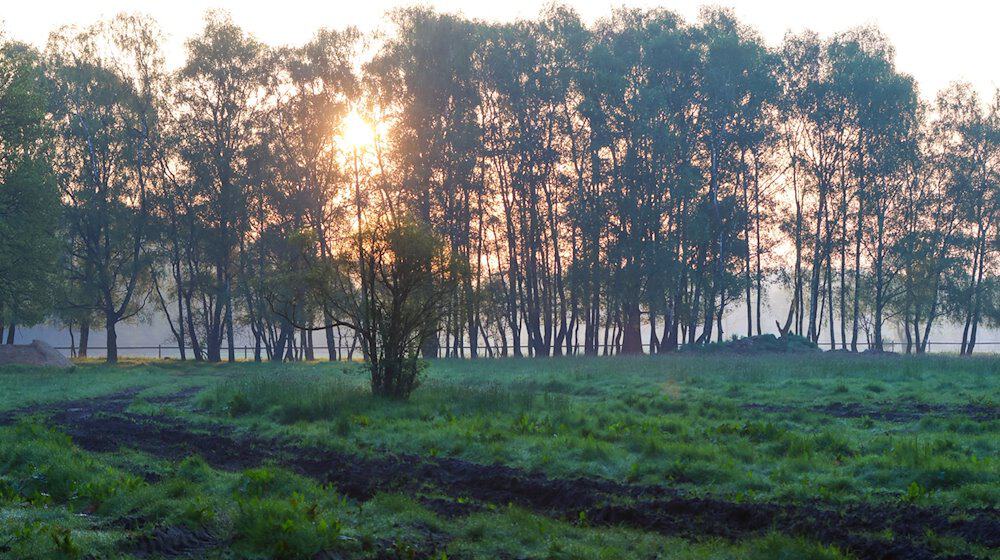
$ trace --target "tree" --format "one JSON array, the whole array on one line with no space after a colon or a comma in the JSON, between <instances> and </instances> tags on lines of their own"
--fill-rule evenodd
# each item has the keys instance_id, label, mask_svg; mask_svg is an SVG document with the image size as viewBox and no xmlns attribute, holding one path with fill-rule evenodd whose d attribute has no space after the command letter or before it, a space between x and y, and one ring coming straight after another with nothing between
<instances>
[{"instance_id":1,"label":"tree","mask_svg":"<svg viewBox=\"0 0 1000 560\"><path fill-rule=\"evenodd\" d=\"M393 186L395 200L442 236L465 270L471 268L472 230L472 204L481 188L481 174L476 172L480 157L481 132L477 109L480 102L473 63L480 31L475 24L458 16L435 13L422 7L395 11L391 16L398 32L364 68L376 100L381 103L391 130L390 137L393 167L380 179ZM459 348L467 332L470 340L476 340L476 323L470 310L475 309L475 295L467 280L453 302L449 302L451 328L445 332L446 341ZM425 357L437 356L440 350L439 336L426 338Z\"/></svg>"},{"instance_id":2,"label":"tree","mask_svg":"<svg viewBox=\"0 0 1000 560\"><path fill-rule=\"evenodd\" d=\"M613 313L608 308L607 316L621 326L621 352L641 353L641 305L652 298L648 280L662 275L653 265L664 266L661 250L673 250L676 259L683 253L663 239L663 225L683 227L667 218L668 210L689 211L688 201L695 195L697 180L690 149L694 140L691 106L694 95L693 73L698 61L691 37L675 14L663 11L621 10L599 25L589 57L587 73L582 77L584 101L581 111L590 129L591 180L602 185L602 203L606 209L608 294L614 294ZM680 267L670 267L670 273L680 273Z\"/></svg>"},{"instance_id":3,"label":"tree","mask_svg":"<svg viewBox=\"0 0 1000 560\"><path fill-rule=\"evenodd\" d=\"M334 244L340 241L336 232L345 226L348 206L339 198L350 181L337 151L362 149L356 146L339 146L338 141L351 107L351 100L357 97L358 83L352 67L352 59L359 36L355 29L342 32L322 30L302 48L282 50L278 59L284 80L277 88L276 105L269 128L273 141L263 162L270 162L272 180L262 182L260 196L268 211L250 212L252 227L263 234L250 250L241 250L242 280L251 330L259 348L261 335L267 331L266 308L260 305L263 293L251 289L255 284L252 278L259 272L253 264L266 249L259 240L279 236L300 236L306 232L314 245L306 249L314 259L327 260L335 254ZM329 360L337 360L337 339L332 327L325 330ZM288 267L304 265L295 253L286 253ZM319 309L325 324L331 321L331 309ZM311 342L306 346L307 358L311 358ZM318 310L306 310L309 320ZM301 333L311 341L312 331Z\"/></svg>"},{"instance_id":4,"label":"tree","mask_svg":"<svg viewBox=\"0 0 1000 560\"><path fill-rule=\"evenodd\" d=\"M904 184L900 209L901 234L895 242L893 249L900 262L900 280L902 293L896 303L897 313L901 316L907 352L925 353L932 328L945 309L941 299L946 280L955 273L955 254L958 228L961 222L953 191L949 187L945 156L949 144L946 130L926 117L927 108L922 108L921 117L922 127L917 133L918 149L913 152L907 162L907 179Z\"/></svg>"},{"instance_id":5,"label":"tree","mask_svg":"<svg viewBox=\"0 0 1000 560\"><path fill-rule=\"evenodd\" d=\"M855 96L857 130L862 131L856 148L859 191L859 204L865 205L867 220L858 218L864 228L865 246L871 273L874 349L883 351L883 331L887 316L901 294L898 278L901 262L894 242L902 236L903 198L907 181L907 164L915 160L917 147L917 121L918 109L916 89L912 78L895 70L893 49L880 33L862 30L844 35L835 45L841 51L846 51L860 70L853 73L854 80L843 85ZM847 57L834 55L835 63Z\"/></svg>"},{"instance_id":6,"label":"tree","mask_svg":"<svg viewBox=\"0 0 1000 560\"><path fill-rule=\"evenodd\" d=\"M321 330L331 327L343 326L356 332L365 347L372 392L377 395L397 399L406 399L418 385L422 368L420 353L427 339L436 335L439 322L447 312L445 305L458 285L454 259L441 239L426 225L411 217L394 218L386 217L377 220L359 236L363 240L360 261L351 249L334 259L318 262L308 274L310 291L296 299L282 299L282 295L271 295L272 308L301 329ZM319 327L297 323L295 309L316 303L326 305L340 318Z\"/></svg>"},{"instance_id":7,"label":"tree","mask_svg":"<svg viewBox=\"0 0 1000 560\"><path fill-rule=\"evenodd\" d=\"M248 198L250 161L259 140L258 132L265 114L270 108L271 53L265 46L236 26L225 13L209 12L202 33L187 42L188 60L177 76L178 150L182 167L177 170L174 188L180 191L184 213L185 256L190 294L185 295L186 314L190 323L189 335L198 355L203 344L205 357L210 361L220 361L223 342L227 343L229 361L235 361L234 326L234 282L237 278L239 249L248 229Z\"/></svg>"},{"instance_id":8,"label":"tree","mask_svg":"<svg viewBox=\"0 0 1000 560\"><path fill-rule=\"evenodd\" d=\"M120 16L77 33L67 29L52 37L49 46L50 73L56 90L53 117L60 134L57 155L61 191L67 203L66 214L72 280L82 285L80 292L94 296L94 301L77 302L102 314L107 336L107 362L117 362L117 324L140 313L148 293L148 255L143 248L149 234L149 193L156 179L154 152L163 74L158 31L151 20L129 16Z\"/></svg>"},{"instance_id":9,"label":"tree","mask_svg":"<svg viewBox=\"0 0 1000 560\"><path fill-rule=\"evenodd\" d=\"M698 69L698 84L696 110L700 144L707 173L714 263L706 297L706 314L702 339L710 342L714 320L720 341L722 337L722 320L728 293L742 285L746 295L748 332L752 332L750 292L751 281L750 234L752 212L749 207L752 181L751 160L760 150L771 126L766 110L777 94L777 85L773 72L774 63L759 37L738 22L730 11L708 9L702 13L703 24L697 32L701 59ZM732 256L742 259L742 275L730 275Z\"/></svg>"},{"instance_id":10,"label":"tree","mask_svg":"<svg viewBox=\"0 0 1000 560\"><path fill-rule=\"evenodd\" d=\"M56 234L60 211L58 190L50 164L51 152L51 131L45 119L47 89L39 55L30 48L20 44L5 42L0 47L0 343L7 325L7 342L12 344L16 325L29 326L41 321L52 306L59 244Z\"/></svg>"},{"instance_id":11,"label":"tree","mask_svg":"<svg viewBox=\"0 0 1000 560\"><path fill-rule=\"evenodd\" d=\"M529 353L536 356L561 354L563 345L569 337L569 301L565 279L566 220L562 209L568 198L570 180L558 169L566 148L563 140L571 114L565 105L574 75L560 67L565 45L579 31L575 15L553 12L542 23L526 22L491 29L481 50L480 110L482 115L484 148L483 176L486 198L477 197L480 228L483 220L494 220L502 225L503 265L506 281L502 283L507 301L507 322L510 326L515 355L520 355L521 329L527 336ZM484 258L478 250L476 263L481 267ZM470 329L470 340L479 340L474 335L475 329ZM494 201L493 213L484 207Z\"/></svg>"},{"instance_id":12,"label":"tree","mask_svg":"<svg viewBox=\"0 0 1000 560\"><path fill-rule=\"evenodd\" d=\"M984 107L975 91L967 84L958 83L939 94L937 104L938 120L936 125L940 130L940 141L944 147L944 162L947 184L960 218L957 235L958 264L946 287L949 297L951 316L963 326L960 353L971 354L975 347L979 324L983 316L987 290L995 270L997 249L997 232L1000 227L1000 90L990 106Z\"/></svg>"}]
</instances>

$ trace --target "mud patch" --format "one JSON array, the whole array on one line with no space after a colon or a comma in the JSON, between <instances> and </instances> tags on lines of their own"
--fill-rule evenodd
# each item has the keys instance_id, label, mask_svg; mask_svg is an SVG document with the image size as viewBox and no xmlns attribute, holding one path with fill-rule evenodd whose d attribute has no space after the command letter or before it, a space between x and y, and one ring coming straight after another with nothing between
<instances>
[{"instance_id":1,"label":"mud patch","mask_svg":"<svg viewBox=\"0 0 1000 560\"><path fill-rule=\"evenodd\" d=\"M128 545L127 549L131 554L144 558L148 557L167 558L202 558L206 552L223 544L218 537L205 530L196 530L185 527L177 526L173 527L161 527L154 529L151 533L140 536Z\"/></svg>"},{"instance_id":2,"label":"mud patch","mask_svg":"<svg viewBox=\"0 0 1000 560\"><path fill-rule=\"evenodd\" d=\"M10 424L24 418L36 415L43 415L62 410L91 411L95 412L103 410L114 411L124 410L145 387L131 387L116 393L90 398L67 401L44 403L31 405L0 413L0 424Z\"/></svg>"},{"instance_id":3,"label":"mud patch","mask_svg":"<svg viewBox=\"0 0 1000 560\"><path fill-rule=\"evenodd\" d=\"M416 499L423 507L431 511L440 517L450 519L464 517L479 512L484 511L486 508L480 504L474 503L468 501L458 500L448 497L439 497L421 496Z\"/></svg>"},{"instance_id":4,"label":"mud patch","mask_svg":"<svg viewBox=\"0 0 1000 560\"><path fill-rule=\"evenodd\" d=\"M744 409L761 411L766 413L787 414L803 411L813 412L841 418L860 418L867 417L875 420L898 423L916 422L927 416L942 417L961 417L983 422L1000 419L1000 406L974 404L954 405L925 403L914 401L889 402L883 401L870 404L854 402L837 402L818 406L751 403L743 405Z\"/></svg>"}]
</instances>

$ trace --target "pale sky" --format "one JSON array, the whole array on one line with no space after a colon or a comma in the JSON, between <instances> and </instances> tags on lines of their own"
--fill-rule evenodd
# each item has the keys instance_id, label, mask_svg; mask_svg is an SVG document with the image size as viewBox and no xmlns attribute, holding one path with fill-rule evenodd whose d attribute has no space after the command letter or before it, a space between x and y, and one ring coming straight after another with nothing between
<instances>
[{"instance_id":1,"label":"pale sky","mask_svg":"<svg viewBox=\"0 0 1000 560\"><path fill-rule=\"evenodd\" d=\"M811 29L825 35L866 24L877 24L896 46L899 69L916 77L924 97L930 97L953 80L969 81L988 99L1000 84L1000 37L996 30L1000 17L1000 2L985 0L951 0L943 2L912 0L726 0L705 2L697 0L630 0L618 3L593 0L571 0L564 3L573 6L588 22L608 14L613 5L666 7L693 21L701 5L712 4L733 7L741 19L755 27L770 44L777 44L787 30ZM199 30L204 10L219 7L231 12L235 21L260 39L273 44L303 43L320 26L339 28L353 24L367 31L381 25L385 11L416 2L397 0L145 0L0 0L0 18L7 35L42 46L49 31L63 24L85 25L123 11L147 13L157 19L168 36L168 63L178 65L183 59L183 40ZM420 3L475 18L503 20L535 17L548 2L540 0L433 0Z\"/></svg>"}]
</instances>

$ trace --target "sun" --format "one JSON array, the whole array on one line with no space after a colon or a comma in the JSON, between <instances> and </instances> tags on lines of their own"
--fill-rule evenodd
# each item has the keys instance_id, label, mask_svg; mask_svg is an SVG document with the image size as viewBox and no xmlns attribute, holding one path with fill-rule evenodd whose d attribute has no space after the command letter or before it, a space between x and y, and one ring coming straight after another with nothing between
<instances>
[{"instance_id":1,"label":"sun","mask_svg":"<svg viewBox=\"0 0 1000 560\"><path fill-rule=\"evenodd\" d=\"M341 124L341 141L344 147L348 150L363 150L373 145L376 140L376 131L374 126L370 123L355 110L350 111Z\"/></svg>"}]
</instances>

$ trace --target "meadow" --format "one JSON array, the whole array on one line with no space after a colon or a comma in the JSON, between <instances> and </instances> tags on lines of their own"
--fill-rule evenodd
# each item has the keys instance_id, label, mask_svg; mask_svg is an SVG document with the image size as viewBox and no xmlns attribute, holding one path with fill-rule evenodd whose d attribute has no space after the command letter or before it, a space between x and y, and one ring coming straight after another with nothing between
<instances>
[{"instance_id":1,"label":"meadow","mask_svg":"<svg viewBox=\"0 0 1000 560\"><path fill-rule=\"evenodd\" d=\"M0 558L668 558L689 559L1000 558L1000 357L818 355L777 356L686 355L639 357L432 361L421 384L408 402L371 397L362 365L334 363L208 365L167 361L136 361L113 366L83 362L69 372L10 366L0 369Z\"/></svg>"}]
</instances>

